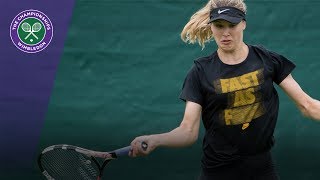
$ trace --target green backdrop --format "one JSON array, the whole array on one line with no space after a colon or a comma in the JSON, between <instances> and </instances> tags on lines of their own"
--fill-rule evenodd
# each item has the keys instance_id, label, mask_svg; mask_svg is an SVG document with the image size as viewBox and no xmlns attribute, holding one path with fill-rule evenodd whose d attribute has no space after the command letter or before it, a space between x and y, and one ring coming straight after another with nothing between
<instances>
[{"instance_id":1,"label":"green backdrop","mask_svg":"<svg viewBox=\"0 0 320 180\"><path fill-rule=\"evenodd\" d=\"M44 125L38 150L52 144L72 144L98 150L109 150L128 145L134 137L145 134L167 132L180 124L184 110L184 103L178 98L185 75L196 58L207 55L217 48L212 41L203 51L199 45L184 44L180 39L180 32L192 14L208 1L200 0L77 0L66 41L63 55L57 71L55 83ZM320 99L319 71L318 46L320 22L319 17L320 1L280 0L258 1L248 0L247 28L245 32L245 42L252 44L261 44L291 59L297 66L293 73L294 78L298 81L305 91L315 98ZM303 117L289 98L278 88L281 102L279 118L275 134L276 142L273 152L277 167L282 180L303 180L320 179L319 163L320 139L320 124ZM201 145L203 134L203 126L201 126L201 134L197 143L189 148L181 149L159 149L147 157L133 159L125 158L112 162L105 172L105 179L114 180L134 179L175 180L195 180L198 175L200 167ZM38 171L35 166L34 176L38 177Z\"/></svg>"}]
</instances>

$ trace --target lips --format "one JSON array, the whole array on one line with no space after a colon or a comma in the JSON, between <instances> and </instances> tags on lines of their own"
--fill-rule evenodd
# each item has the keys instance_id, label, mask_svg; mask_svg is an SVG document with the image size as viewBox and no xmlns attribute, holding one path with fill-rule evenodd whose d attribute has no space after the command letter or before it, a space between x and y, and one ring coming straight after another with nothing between
<instances>
[{"instance_id":1,"label":"lips","mask_svg":"<svg viewBox=\"0 0 320 180\"><path fill-rule=\"evenodd\" d=\"M230 40L222 40L221 43L224 44L228 44L232 41Z\"/></svg>"}]
</instances>

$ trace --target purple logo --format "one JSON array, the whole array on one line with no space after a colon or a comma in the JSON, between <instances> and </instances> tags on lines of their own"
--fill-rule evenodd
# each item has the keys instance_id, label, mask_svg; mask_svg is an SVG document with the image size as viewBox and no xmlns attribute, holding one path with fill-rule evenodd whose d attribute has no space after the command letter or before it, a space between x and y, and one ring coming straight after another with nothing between
<instances>
[{"instance_id":1,"label":"purple logo","mask_svg":"<svg viewBox=\"0 0 320 180\"><path fill-rule=\"evenodd\" d=\"M19 13L13 20L10 27L10 36L13 43L18 49L24 52L29 53L36 53L41 51L45 49L50 43L53 36L53 26L49 18L41 11L35 10L29 9L31 10L26 10Z\"/></svg>"}]
</instances>

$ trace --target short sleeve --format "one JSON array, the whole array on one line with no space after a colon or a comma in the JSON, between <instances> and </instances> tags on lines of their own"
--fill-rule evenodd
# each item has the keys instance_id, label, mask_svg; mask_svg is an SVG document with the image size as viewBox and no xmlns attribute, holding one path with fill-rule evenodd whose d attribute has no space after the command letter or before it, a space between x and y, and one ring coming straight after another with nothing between
<instances>
[{"instance_id":1,"label":"short sleeve","mask_svg":"<svg viewBox=\"0 0 320 180\"><path fill-rule=\"evenodd\" d=\"M294 63L289 60L285 57L274 52L271 52L270 50L270 54L272 61L274 70L273 71L273 81L277 84L279 85L293 70L296 67Z\"/></svg>"},{"instance_id":2,"label":"short sleeve","mask_svg":"<svg viewBox=\"0 0 320 180\"><path fill-rule=\"evenodd\" d=\"M190 101L198 104L202 106L203 104L203 96L201 88L201 84L200 77L199 68L198 68L195 63L194 65L189 71L184 81L181 93L180 94L179 98L184 101Z\"/></svg>"}]
</instances>

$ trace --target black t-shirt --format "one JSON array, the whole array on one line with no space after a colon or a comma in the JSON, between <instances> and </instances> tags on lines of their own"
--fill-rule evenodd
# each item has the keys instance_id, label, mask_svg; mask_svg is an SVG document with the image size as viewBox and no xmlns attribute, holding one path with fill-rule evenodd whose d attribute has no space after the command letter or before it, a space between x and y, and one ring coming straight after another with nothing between
<instances>
[{"instance_id":1,"label":"black t-shirt","mask_svg":"<svg viewBox=\"0 0 320 180\"><path fill-rule=\"evenodd\" d=\"M241 63L234 65L225 64L220 60L216 51L212 55L197 59L187 75L185 79L180 97L182 100L194 102L202 106L202 119L206 132L203 141L203 150L202 167L207 170L226 165L238 160L243 156L258 154L270 150L274 143L273 135L278 115L279 103L278 95L274 87L273 82L280 84L291 72L296 67L293 63L283 56L267 50L261 46L254 46L248 45L249 49L249 53L246 59Z\"/></svg>"}]
</instances>

